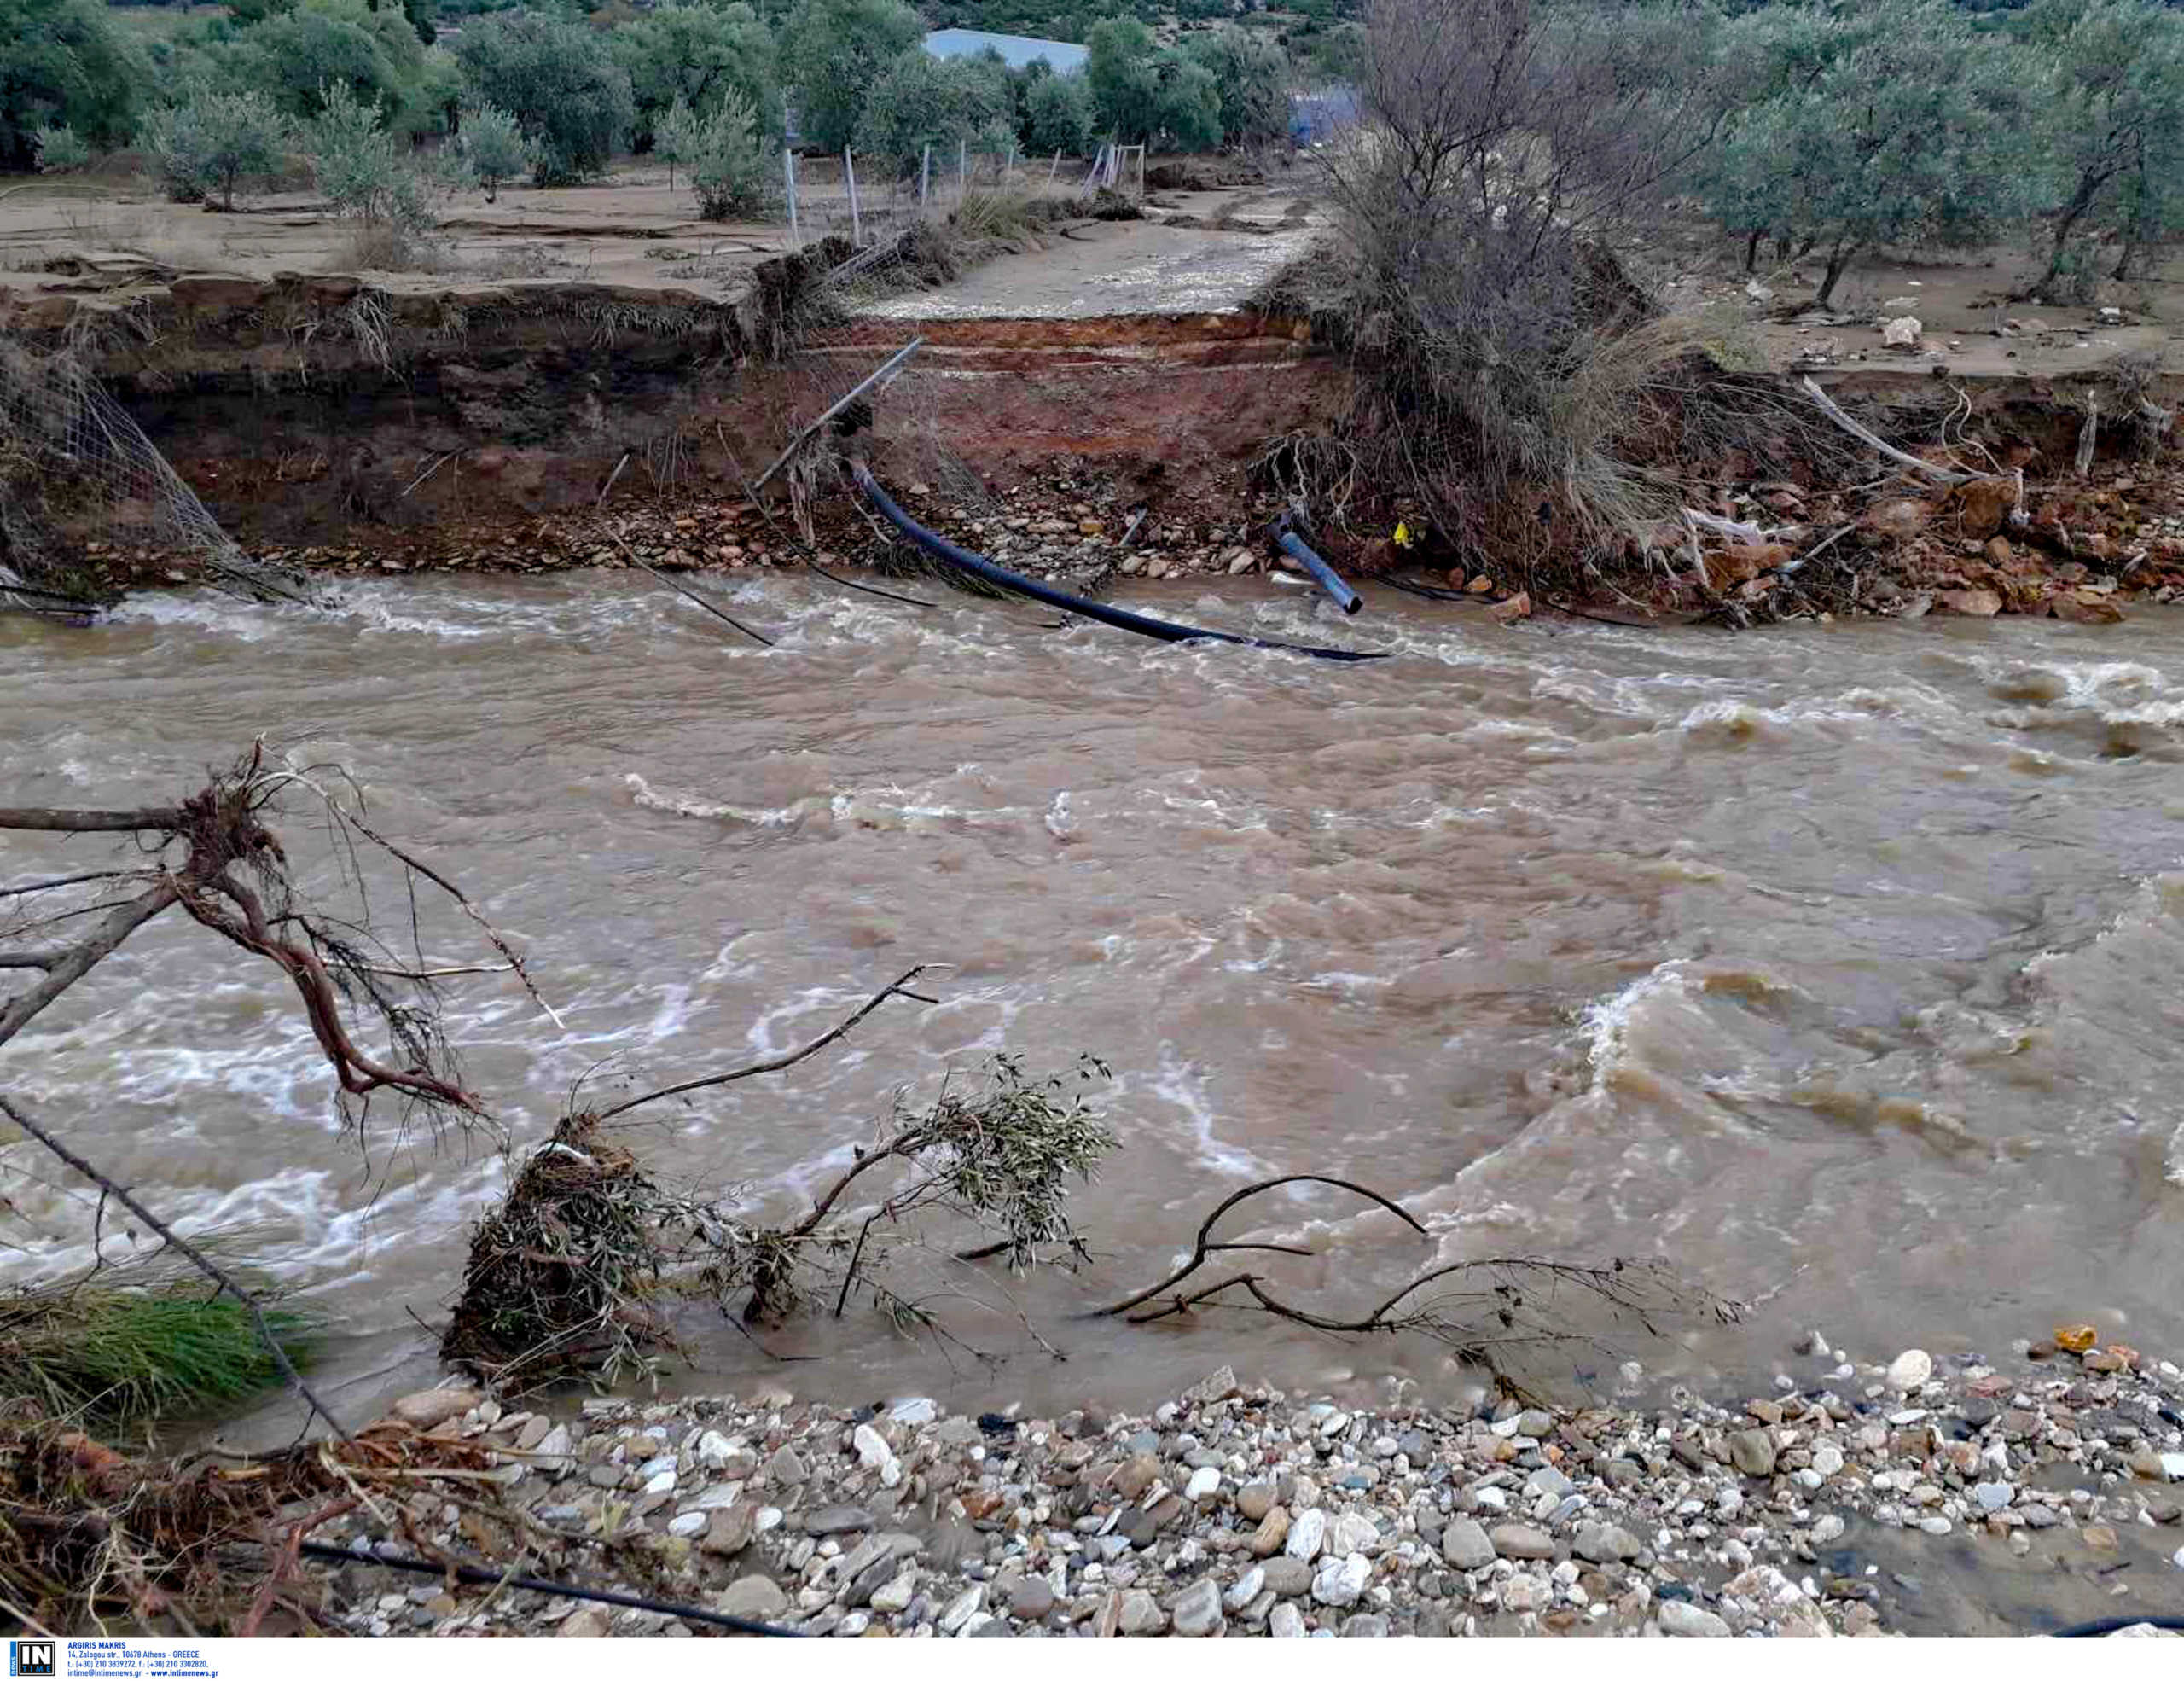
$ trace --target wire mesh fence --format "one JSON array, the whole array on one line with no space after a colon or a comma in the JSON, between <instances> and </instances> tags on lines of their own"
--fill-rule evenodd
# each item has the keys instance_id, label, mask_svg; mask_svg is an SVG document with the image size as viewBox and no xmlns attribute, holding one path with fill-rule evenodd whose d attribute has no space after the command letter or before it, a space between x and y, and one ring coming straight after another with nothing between
<instances>
[{"instance_id":1,"label":"wire mesh fence","mask_svg":"<svg viewBox=\"0 0 2184 1681\"><path fill-rule=\"evenodd\" d=\"M44 613L88 605L85 565L92 545L197 570L207 583L237 597L262 602L312 602L316 587L300 573L247 557L123 408L103 389L74 351L43 352L0 340L0 606Z\"/></svg>"}]
</instances>

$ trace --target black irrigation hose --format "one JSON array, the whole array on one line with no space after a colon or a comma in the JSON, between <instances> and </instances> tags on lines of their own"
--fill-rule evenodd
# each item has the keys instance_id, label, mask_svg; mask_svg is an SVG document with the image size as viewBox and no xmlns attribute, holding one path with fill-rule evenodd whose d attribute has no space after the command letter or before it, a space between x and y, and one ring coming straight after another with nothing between
<instances>
[{"instance_id":1,"label":"black irrigation hose","mask_svg":"<svg viewBox=\"0 0 2184 1681\"><path fill-rule=\"evenodd\" d=\"M803 1632L748 1618L651 1600L641 1596L524 1576L510 1576L486 1567L466 1564L443 1565L431 1561L380 1551L373 1542L359 1540L354 1547L346 1548L322 1542L304 1541L299 1546L299 1553L324 1560L362 1563L444 1578L451 1572L458 1580L480 1585L498 1585L656 1613L683 1620L711 1624L740 1632L773 1637L809 1637Z\"/></svg>"},{"instance_id":2,"label":"black irrigation hose","mask_svg":"<svg viewBox=\"0 0 2184 1681\"><path fill-rule=\"evenodd\" d=\"M926 552L1010 592L1118 628L1165 642L1214 641L1258 649L1297 653L1316 658L1343 662L1360 662L1389 657L1384 653L1356 651L1269 640L1176 624L1117 608L1038 584L956 545L915 521L887 495L862 462L851 464L855 480L880 513Z\"/></svg>"},{"instance_id":3,"label":"black irrigation hose","mask_svg":"<svg viewBox=\"0 0 2184 1681\"><path fill-rule=\"evenodd\" d=\"M2140 1615L2109 1617L2071 1626L2051 1632L2046 1638L2077 1638L2105 1637L2125 1628L2145 1625L2158 1629L2184 1631L2184 1615Z\"/></svg>"}]
</instances>

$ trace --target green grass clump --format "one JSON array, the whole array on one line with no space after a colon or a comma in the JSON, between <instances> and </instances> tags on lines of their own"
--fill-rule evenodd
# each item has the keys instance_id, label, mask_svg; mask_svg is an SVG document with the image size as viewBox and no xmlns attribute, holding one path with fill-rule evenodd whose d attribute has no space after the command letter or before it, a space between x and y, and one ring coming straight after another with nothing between
<instances>
[{"instance_id":1,"label":"green grass clump","mask_svg":"<svg viewBox=\"0 0 2184 1681\"><path fill-rule=\"evenodd\" d=\"M206 1285L100 1288L84 1283L71 1288L33 1288L0 1300L0 1355L15 1393L36 1399L55 1416L78 1416L113 1428L139 1428L181 1415L239 1403L281 1384L285 1376L246 1306L229 1296L211 1297ZM301 1367L313 1344L316 1326L309 1316L292 1307L267 1308L267 1323L292 1362Z\"/></svg>"}]
</instances>

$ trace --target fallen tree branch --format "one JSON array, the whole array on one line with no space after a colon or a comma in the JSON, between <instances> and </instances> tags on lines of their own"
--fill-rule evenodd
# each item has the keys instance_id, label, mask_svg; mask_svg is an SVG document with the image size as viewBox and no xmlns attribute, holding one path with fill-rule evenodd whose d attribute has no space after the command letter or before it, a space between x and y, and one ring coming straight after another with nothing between
<instances>
[{"instance_id":1,"label":"fallen tree branch","mask_svg":"<svg viewBox=\"0 0 2184 1681\"><path fill-rule=\"evenodd\" d=\"M820 429L866 392L876 387L901 367L924 345L922 336L915 338L794 435L787 446L752 486L753 492L767 485Z\"/></svg>"},{"instance_id":2,"label":"fallen tree branch","mask_svg":"<svg viewBox=\"0 0 2184 1681\"><path fill-rule=\"evenodd\" d=\"M1948 486L1960 486L1994 475L1972 474L1937 466L1889 445L1842 410L1810 376L1806 376L1800 381L1801 387L1829 419L1856 439L1908 470Z\"/></svg>"},{"instance_id":3,"label":"fallen tree branch","mask_svg":"<svg viewBox=\"0 0 2184 1681\"><path fill-rule=\"evenodd\" d=\"M128 811L109 811L52 808L0 808L0 829L69 833L119 832L174 829L181 825L183 813L177 808L153 808Z\"/></svg>"},{"instance_id":4,"label":"fallen tree branch","mask_svg":"<svg viewBox=\"0 0 2184 1681\"><path fill-rule=\"evenodd\" d=\"M0 1004L0 1044L4 1044L139 928L177 902L181 895L177 882L166 877L148 893L113 909L87 939L62 952L51 954L44 980Z\"/></svg>"},{"instance_id":5,"label":"fallen tree branch","mask_svg":"<svg viewBox=\"0 0 2184 1681\"><path fill-rule=\"evenodd\" d=\"M270 1325L258 1302L204 1253L164 1223L128 1190L67 1147L7 1096L0 1093L0 1113L80 1175L99 1186L103 1194L119 1202L167 1244L217 1284L219 1293L230 1294L249 1312L260 1338L282 1372L309 1407L340 1440L350 1440L350 1433L304 1380Z\"/></svg>"},{"instance_id":6,"label":"fallen tree branch","mask_svg":"<svg viewBox=\"0 0 2184 1681\"><path fill-rule=\"evenodd\" d=\"M761 1074L780 1072L817 1053L845 1035L891 997L903 996L932 1005L940 1001L909 990L909 984L932 966L917 964L869 998L854 1014L808 1044L783 1056L718 1074L706 1076L662 1088L625 1101L601 1112L595 1119L601 1123L653 1101L731 1083Z\"/></svg>"},{"instance_id":7,"label":"fallen tree branch","mask_svg":"<svg viewBox=\"0 0 2184 1681\"><path fill-rule=\"evenodd\" d=\"M1217 1206L1200 1224L1190 1259L1164 1280L1099 1312L1095 1317L1118 1317L1175 1287L1201 1267L1209 1255L1229 1246L1211 1242L1211 1229L1229 1210L1247 1199L1287 1184L1302 1183L1321 1184L1350 1191L1393 1213L1424 1237L1427 1230L1403 1207L1378 1192L1353 1182L1316 1174L1297 1174L1258 1182L1237 1190ZM1286 1250L1292 1253L1310 1252Z\"/></svg>"}]
</instances>

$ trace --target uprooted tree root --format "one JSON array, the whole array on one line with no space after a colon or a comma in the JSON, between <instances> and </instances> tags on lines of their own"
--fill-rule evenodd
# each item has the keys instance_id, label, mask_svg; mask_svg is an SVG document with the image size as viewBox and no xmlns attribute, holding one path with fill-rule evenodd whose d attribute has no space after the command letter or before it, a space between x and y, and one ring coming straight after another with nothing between
<instances>
[{"instance_id":1,"label":"uprooted tree root","mask_svg":"<svg viewBox=\"0 0 2184 1681\"><path fill-rule=\"evenodd\" d=\"M386 1420L345 1442L319 1441L257 1459L160 1462L126 1457L23 1401L0 1415L0 1597L31 1625L58 1632L99 1631L116 1622L132 1629L204 1636L247 1636L280 1626L300 1632L336 1632L323 1619L321 1586L297 1569L298 1545L320 1527L356 1512L396 1531L410 1547L436 1556L412 1509L422 1495L488 1517L506 1539L528 1536L531 1527L480 1497L492 1489L491 1457L480 1446Z\"/></svg>"}]
</instances>

